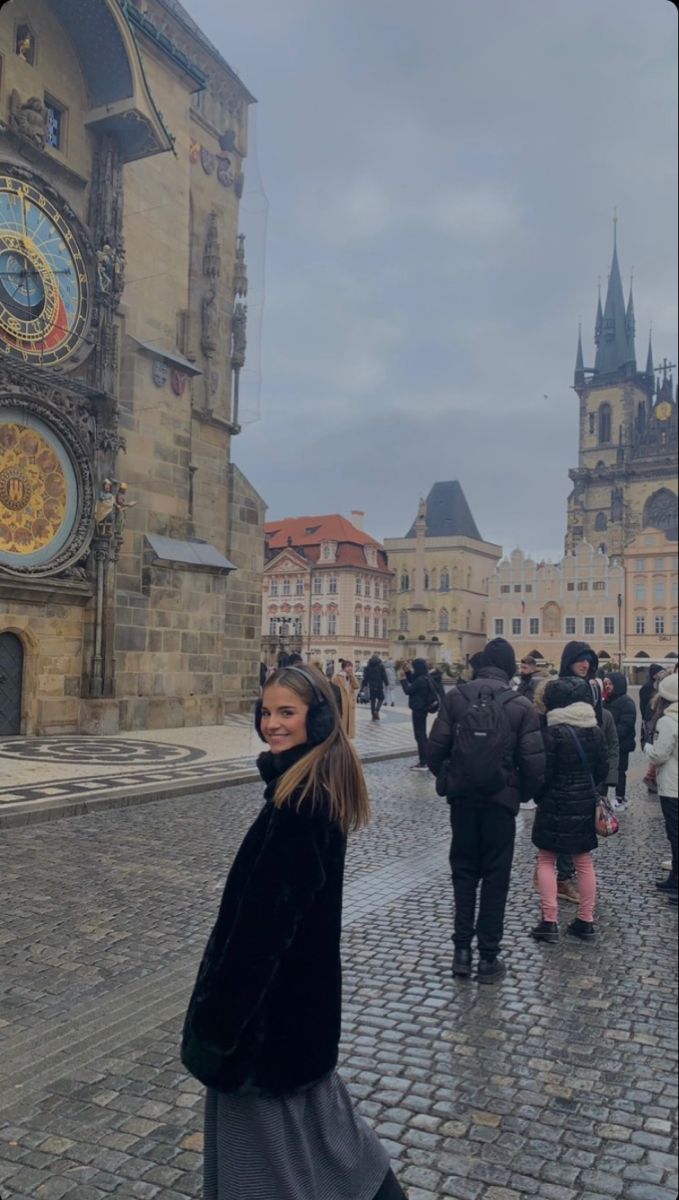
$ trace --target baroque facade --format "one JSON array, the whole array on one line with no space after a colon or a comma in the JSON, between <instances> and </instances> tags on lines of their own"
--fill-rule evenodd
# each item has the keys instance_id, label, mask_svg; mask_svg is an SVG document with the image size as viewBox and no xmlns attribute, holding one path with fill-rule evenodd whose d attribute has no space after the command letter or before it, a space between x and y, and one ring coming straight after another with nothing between
<instances>
[{"instance_id":1,"label":"baroque facade","mask_svg":"<svg viewBox=\"0 0 679 1200\"><path fill-rule=\"evenodd\" d=\"M388 625L390 588L392 575L383 546L362 529L363 513L354 510L351 521L337 514L284 519L267 523L262 615L262 657L267 664L273 664L280 649L297 650L309 661L319 661L323 666L344 657L361 667L374 653L386 658L389 647Z\"/></svg>"},{"instance_id":2,"label":"baroque facade","mask_svg":"<svg viewBox=\"0 0 679 1200\"><path fill-rule=\"evenodd\" d=\"M531 652L551 667L558 668L564 646L571 640L588 641L604 662L620 663L624 641L624 629L621 625L625 575L623 566L586 542L580 542L573 554L567 555L559 563L536 562L517 548L501 562L489 582L489 636L503 636L513 644L517 659Z\"/></svg>"},{"instance_id":3,"label":"baroque facade","mask_svg":"<svg viewBox=\"0 0 679 1200\"><path fill-rule=\"evenodd\" d=\"M231 460L232 439L238 432L238 380L244 362L247 282L244 242L237 232L251 95L176 0L18 0L0 12L0 676L0 734L90 732L214 722L246 704L257 689L264 504Z\"/></svg>"},{"instance_id":4,"label":"baroque facade","mask_svg":"<svg viewBox=\"0 0 679 1200\"><path fill-rule=\"evenodd\" d=\"M384 543L394 575L390 619L391 652L396 659L422 657L464 666L472 654L483 647L487 638L488 580L502 554L502 547L482 540L458 480L434 483L426 501L420 502L416 519L404 538L385 539Z\"/></svg>"}]
</instances>

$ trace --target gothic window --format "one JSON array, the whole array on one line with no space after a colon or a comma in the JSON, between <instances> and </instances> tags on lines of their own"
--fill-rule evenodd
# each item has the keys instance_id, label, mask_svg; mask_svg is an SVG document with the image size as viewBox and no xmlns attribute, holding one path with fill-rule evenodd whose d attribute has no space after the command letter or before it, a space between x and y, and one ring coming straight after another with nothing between
<instances>
[{"instance_id":1,"label":"gothic window","mask_svg":"<svg viewBox=\"0 0 679 1200\"><path fill-rule=\"evenodd\" d=\"M30 25L23 23L17 26L16 34L15 51L16 55L29 65L34 66L35 64L36 40Z\"/></svg>"},{"instance_id":2,"label":"gothic window","mask_svg":"<svg viewBox=\"0 0 679 1200\"><path fill-rule=\"evenodd\" d=\"M594 413L589 413L589 431L590 435L594 435L595 431L596 418Z\"/></svg>"},{"instance_id":3,"label":"gothic window","mask_svg":"<svg viewBox=\"0 0 679 1200\"><path fill-rule=\"evenodd\" d=\"M447 610L444 608L440 610L439 617L439 630L443 632L447 632L449 628L449 615Z\"/></svg>"},{"instance_id":4,"label":"gothic window","mask_svg":"<svg viewBox=\"0 0 679 1200\"><path fill-rule=\"evenodd\" d=\"M601 554L606 555L607 553L607 545L604 543L600 543L598 549Z\"/></svg>"},{"instance_id":5,"label":"gothic window","mask_svg":"<svg viewBox=\"0 0 679 1200\"><path fill-rule=\"evenodd\" d=\"M401 573L400 584L401 591L408 591L410 587L409 574L405 571Z\"/></svg>"},{"instance_id":6,"label":"gothic window","mask_svg":"<svg viewBox=\"0 0 679 1200\"><path fill-rule=\"evenodd\" d=\"M449 573L447 569L443 569L441 572L441 578L440 591L450 591L450 578Z\"/></svg>"},{"instance_id":7,"label":"gothic window","mask_svg":"<svg viewBox=\"0 0 679 1200\"><path fill-rule=\"evenodd\" d=\"M643 521L644 527L650 527L663 531L669 540L676 541L678 536L677 496L667 488L661 488L648 499L644 508Z\"/></svg>"},{"instance_id":8,"label":"gothic window","mask_svg":"<svg viewBox=\"0 0 679 1200\"><path fill-rule=\"evenodd\" d=\"M430 583L430 579L429 574L425 569L424 578L424 589L429 591Z\"/></svg>"},{"instance_id":9,"label":"gothic window","mask_svg":"<svg viewBox=\"0 0 679 1200\"><path fill-rule=\"evenodd\" d=\"M408 614L406 610L401 610L399 622L399 627L402 632L408 632Z\"/></svg>"},{"instance_id":10,"label":"gothic window","mask_svg":"<svg viewBox=\"0 0 679 1200\"><path fill-rule=\"evenodd\" d=\"M598 440L599 444L608 444L611 440L611 408L608 403L604 403L599 407L598 420Z\"/></svg>"},{"instance_id":11,"label":"gothic window","mask_svg":"<svg viewBox=\"0 0 679 1200\"><path fill-rule=\"evenodd\" d=\"M430 586L432 590L437 590L437 572L435 568L431 570L430 577Z\"/></svg>"},{"instance_id":12,"label":"gothic window","mask_svg":"<svg viewBox=\"0 0 679 1200\"><path fill-rule=\"evenodd\" d=\"M607 518L605 512L598 512L596 518L594 527L596 532L604 532L607 528Z\"/></svg>"}]
</instances>

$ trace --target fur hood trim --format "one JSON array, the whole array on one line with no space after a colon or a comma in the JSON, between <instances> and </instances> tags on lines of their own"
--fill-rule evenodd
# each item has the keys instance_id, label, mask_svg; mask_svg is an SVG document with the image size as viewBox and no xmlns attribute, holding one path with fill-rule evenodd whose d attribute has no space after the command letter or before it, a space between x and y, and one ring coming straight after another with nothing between
<instances>
[{"instance_id":1,"label":"fur hood trim","mask_svg":"<svg viewBox=\"0 0 679 1200\"><path fill-rule=\"evenodd\" d=\"M547 713L547 724L551 727L559 725L570 725L580 728L594 728L597 724L596 715L591 705L584 702L578 702L562 708L554 709Z\"/></svg>"}]
</instances>

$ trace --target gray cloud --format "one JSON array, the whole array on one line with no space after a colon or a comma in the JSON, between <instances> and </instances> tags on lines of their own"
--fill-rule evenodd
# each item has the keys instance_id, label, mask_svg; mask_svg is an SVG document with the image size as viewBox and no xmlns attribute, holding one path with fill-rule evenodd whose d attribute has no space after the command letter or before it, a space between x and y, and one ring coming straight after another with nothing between
<instances>
[{"instance_id":1,"label":"gray cloud","mask_svg":"<svg viewBox=\"0 0 679 1200\"><path fill-rule=\"evenodd\" d=\"M586 362L591 363L597 276L605 282L611 253L613 205L618 206L620 262L626 275L634 264L638 360L645 361L647 329L653 320L655 356L676 359L676 15L666 0L557 0L424 1L417 9L402 0L258 0L224 11L222 0L185 0L192 13L259 99L255 138L269 209L262 339L261 421L248 427L233 449L236 459L268 501L272 516L365 508L369 530L381 537L405 533L419 497L437 479L459 477L484 537L543 555L561 553L569 472L577 453L576 402L571 388L578 320L582 316ZM257 225L250 252L256 258Z\"/></svg>"}]
</instances>

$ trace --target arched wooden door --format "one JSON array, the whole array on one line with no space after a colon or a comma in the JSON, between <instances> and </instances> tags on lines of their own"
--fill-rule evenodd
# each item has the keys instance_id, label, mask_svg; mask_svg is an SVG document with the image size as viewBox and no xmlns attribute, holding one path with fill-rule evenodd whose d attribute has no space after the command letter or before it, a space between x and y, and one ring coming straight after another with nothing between
<instances>
[{"instance_id":1,"label":"arched wooden door","mask_svg":"<svg viewBox=\"0 0 679 1200\"><path fill-rule=\"evenodd\" d=\"M23 647L19 638L13 633L5 632L0 634L0 737L16 735L21 732L21 713L23 662Z\"/></svg>"}]
</instances>

